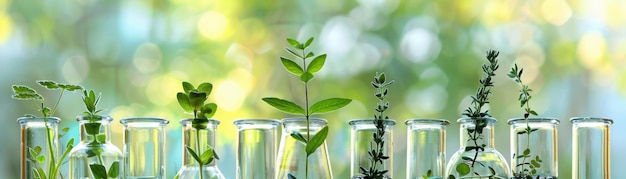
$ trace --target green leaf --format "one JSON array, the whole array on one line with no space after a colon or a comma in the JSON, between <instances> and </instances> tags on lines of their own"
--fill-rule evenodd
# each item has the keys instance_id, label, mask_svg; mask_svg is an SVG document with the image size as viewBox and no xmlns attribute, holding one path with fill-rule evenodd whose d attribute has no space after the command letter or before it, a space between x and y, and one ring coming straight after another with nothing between
<instances>
[{"instance_id":1,"label":"green leaf","mask_svg":"<svg viewBox=\"0 0 626 179\"><path fill-rule=\"evenodd\" d=\"M531 164L536 168L542 167L541 166L537 161L533 160L531 160Z\"/></svg>"},{"instance_id":2,"label":"green leaf","mask_svg":"<svg viewBox=\"0 0 626 179\"><path fill-rule=\"evenodd\" d=\"M210 147L202 153L200 157L201 160L203 165L208 164L213 161L214 158L213 157L214 152L212 148Z\"/></svg>"},{"instance_id":3,"label":"green leaf","mask_svg":"<svg viewBox=\"0 0 626 179\"><path fill-rule=\"evenodd\" d=\"M201 163L202 162L200 158L198 156L195 151L188 146L186 146L186 149L189 154L191 154L192 157L199 163Z\"/></svg>"},{"instance_id":4,"label":"green leaf","mask_svg":"<svg viewBox=\"0 0 626 179\"><path fill-rule=\"evenodd\" d=\"M530 153L530 149L528 148L526 148L523 153L525 155L529 155Z\"/></svg>"},{"instance_id":5,"label":"green leaf","mask_svg":"<svg viewBox=\"0 0 626 179\"><path fill-rule=\"evenodd\" d=\"M37 94L15 94L11 96L13 97L12 98L19 100L28 100L43 101L44 99L41 95Z\"/></svg>"},{"instance_id":6,"label":"green leaf","mask_svg":"<svg viewBox=\"0 0 626 179\"><path fill-rule=\"evenodd\" d=\"M309 109L309 115L326 113L334 111L339 109L347 105L352 101L351 99L337 98L329 98L331 99L326 99L318 102L312 105Z\"/></svg>"},{"instance_id":7,"label":"green leaf","mask_svg":"<svg viewBox=\"0 0 626 179\"><path fill-rule=\"evenodd\" d=\"M34 151L36 154L40 154L40 153L42 149L40 146L36 146L34 147Z\"/></svg>"},{"instance_id":8,"label":"green leaf","mask_svg":"<svg viewBox=\"0 0 626 179\"><path fill-rule=\"evenodd\" d=\"M188 112L192 112L193 110L193 109L190 104L189 97L184 93L180 92L178 93L177 94L177 99L179 104L184 110L184 111Z\"/></svg>"},{"instance_id":9,"label":"green leaf","mask_svg":"<svg viewBox=\"0 0 626 179\"><path fill-rule=\"evenodd\" d=\"M317 150L324 142L328 134L328 126L324 126L306 145L306 149L307 157L309 156Z\"/></svg>"},{"instance_id":10,"label":"green leaf","mask_svg":"<svg viewBox=\"0 0 626 179\"><path fill-rule=\"evenodd\" d=\"M108 176L112 178L117 178L119 175L119 163L120 162L116 161L112 163L109 169Z\"/></svg>"},{"instance_id":11,"label":"green leaf","mask_svg":"<svg viewBox=\"0 0 626 179\"><path fill-rule=\"evenodd\" d=\"M95 179L107 179L107 177L106 168L103 166L99 164L89 164L91 171L94 176Z\"/></svg>"},{"instance_id":12,"label":"green leaf","mask_svg":"<svg viewBox=\"0 0 626 179\"><path fill-rule=\"evenodd\" d=\"M307 68L307 72L314 73L320 71L323 66L325 62L327 55L325 54L321 55L320 55L314 58L308 66Z\"/></svg>"},{"instance_id":13,"label":"green leaf","mask_svg":"<svg viewBox=\"0 0 626 179\"><path fill-rule=\"evenodd\" d=\"M206 105L202 107L200 115L205 117L208 118L212 118L215 114L217 110L217 105L214 103L207 103L209 104L204 104Z\"/></svg>"},{"instance_id":14,"label":"green leaf","mask_svg":"<svg viewBox=\"0 0 626 179\"><path fill-rule=\"evenodd\" d=\"M287 38L287 42L292 46L296 48L298 48L300 45L300 43L296 40L289 38Z\"/></svg>"},{"instance_id":15,"label":"green leaf","mask_svg":"<svg viewBox=\"0 0 626 179\"><path fill-rule=\"evenodd\" d=\"M464 176L470 173L470 168L468 164L464 163L459 163L456 167L456 171L462 176Z\"/></svg>"},{"instance_id":16,"label":"green leaf","mask_svg":"<svg viewBox=\"0 0 626 179\"><path fill-rule=\"evenodd\" d=\"M448 179L456 179L455 176L451 175L449 175Z\"/></svg>"},{"instance_id":17,"label":"green leaf","mask_svg":"<svg viewBox=\"0 0 626 179\"><path fill-rule=\"evenodd\" d=\"M293 131L290 135L290 136L299 141L305 144L307 143L307 141L305 137L303 135L296 131Z\"/></svg>"},{"instance_id":18,"label":"green leaf","mask_svg":"<svg viewBox=\"0 0 626 179\"><path fill-rule=\"evenodd\" d=\"M99 134L97 135L96 136L96 140L100 143L105 143L106 141L106 134Z\"/></svg>"},{"instance_id":19,"label":"green leaf","mask_svg":"<svg viewBox=\"0 0 626 179\"><path fill-rule=\"evenodd\" d=\"M306 83L306 82L310 81L313 77L313 73L312 75L310 72L306 72L300 76L300 80Z\"/></svg>"},{"instance_id":20,"label":"green leaf","mask_svg":"<svg viewBox=\"0 0 626 179\"><path fill-rule=\"evenodd\" d=\"M45 88L50 89L58 89L59 87L58 83L55 82L50 80L40 80L36 81L39 85Z\"/></svg>"},{"instance_id":21,"label":"green leaf","mask_svg":"<svg viewBox=\"0 0 626 179\"><path fill-rule=\"evenodd\" d=\"M43 164L45 161L45 156L41 155L40 155L36 157L35 158L35 159L38 163Z\"/></svg>"},{"instance_id":22,"label":"green leaf","mask_svg":"<svg viewBox=\"0 0 626 179\"><path fill-rule=\"evenodd\" d=\"M70 91L84 90L83 89L83 87L78 85L64 84L58 84L58 87L65 90Z\"/></svg>"},{"instance_id":23,"label":"green leaf","mask_svg":"<svg viewBox=\"0 0 626 179\"><path fill-rule=\"evenodd\" d=\"M533 115L538 116L537 112L532 110L528 112Z\"/></svg>"},{"instance_id":24,"label":"green leaf","mask_svg":"<svg viewBox=\"0 0 626 179\"><path fill-rule=\"evenodd\" d=\"M293 61L283 57L280 57L280 59L285 69L291 73L297 75L301 75L304 73L302 68L296 63Z\"/></svg>"},{"instance_id":25,"label":"green leaf","mask_svg":"<svg viewBox=\"0 0 626 179\"><path fill-rule=\"evenodd\" d=\"M207 95L205 92L201 92L193 90L191 92L190 90L189 96L190 106L195 109L198 109L202 107L207 99Z\"/></svg>"},{"instance_id":26,"label":"green leaf","mask_svg":"<svg viewBox=\"0 0 626 179\"><path fill-rule=\"evenodd\" d=\"M36 94L37 92L33 89L27 86L23 85L12 85L13 92L17 94Z\"/></svg>"},{"instance_id":27,"label":"green leaf","mask_svg":"<svg viewBox=\"0 0 626 179\"><path fill-rule=\"evenodd\" d=\"M304 44L304 48L306 48L310 46L310 45L314 40L313 36L312 38L311 36Z\"/></svg>"},{"instance_id":28,"label":"green leaf","mask_svg":"<svg viewBox=\"0 0 626 179\"><path fill-rule=\"evenodd\" d=\"M85 128L85 132L89 135L95 135L100 133L100 131L101 123L97 122L93 122L95 123L86 123L84 124Z\"/></svg>"},{"instance_id":29,"label":"green leaf","mask_svg":"<svg viewBox=\"0 0 626 179\"><path fill-rule=\"evenodd\" d=\"M203 83L199 85L197 90L201 92L205 92L208 97L211 93L213 86L211 83Z\"/></svg>"},{"instance_id":30,"label":"green leaf","mask_svg":"<svg viewBox=\"0 0 626 179\"><path fill-rule=\"evenodd\" d=\"M296 114L300 114L305 115L305 112L303 108L296 104L292 102L285 100L277 98L270 97L268 98L262 98L263 101L275 108L286 113Z\"/></svg>"},{"instance_id":31,"label":"green leaf","mask_svg":"<svg viewBox=\"0 0 626 179\"><path fill-rule=\"evenodd\" d=\"M190 91L196 88L190 83L188 82L182 82L183 89L185 93L185 94L189 94Z\"/></svg>"}]
</instances>

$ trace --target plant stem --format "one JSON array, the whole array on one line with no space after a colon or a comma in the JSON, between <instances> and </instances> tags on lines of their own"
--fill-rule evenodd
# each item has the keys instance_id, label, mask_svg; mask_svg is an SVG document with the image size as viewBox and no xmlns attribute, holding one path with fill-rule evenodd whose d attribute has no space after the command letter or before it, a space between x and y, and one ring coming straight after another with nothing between
<instances>
[{"instance_id":1,"label":"plant stem","mask_svg":"<svg viewBox=\"0 0 626 179\"><path fill-rule=\"evenodd\" d=\"M50 132L50 128L48 124L48 116L44 114L44 120L46 131L46 135L48 147L48 151L50 156L49 169L48 177L52 177L56 175L56 169L55 163L56 165L56 160L54 155L55 151L53 149L52 140Z\"/></svg>"},{"instance_id":2,"label":"plant stem","mask_svg":"<svg viewBox=\"0 0 626 179\"><path fill-rule=\"evenodd\" d=\"M50 116L52 116L55 112L59 104L61 99L63 96L65 89L61 89L61 92L58 99L57 100L51 111Z\"/></svg>"},{"instance_id":3,"label":"plant stem","mask_svg":"<svg viewBox=\"0 0 626 179\"><path fill-rule=\"evenodd\" d=\"M199 153L200 151L200 139L199 141L200 133L200 129L196 129L196 150L197 152L195 153ZM203 178L202 163L203 162L199 161L198 160L199 166L200 179L204 179Z\"/></svg>"},{"instance_id":4,"label":"plant stem","mask_svg":"<svg viewBox=\"0 0 626 179\"><path fill-rule=\"evenodd\" d=\"M305 111L306 115L305 116L306 120L307 140L307 144L310 140L310 127L309 122L310 117L309 112L309 108L308 89L308 82L304 82L305 98ZM303 71L305 72L307 71L306 58L305 51L303 48L302 53L303 67ZM305 179L308 179L308 169L309 161L308 154L305 158Z\"/></svg>"}]
</instances>

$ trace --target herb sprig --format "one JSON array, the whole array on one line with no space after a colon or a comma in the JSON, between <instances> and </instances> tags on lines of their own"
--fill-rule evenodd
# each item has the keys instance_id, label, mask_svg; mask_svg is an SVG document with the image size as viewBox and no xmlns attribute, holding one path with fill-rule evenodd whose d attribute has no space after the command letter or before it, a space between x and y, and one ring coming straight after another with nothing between
<instances>
[{"instance_id":1,"label":"herb sprig","mask_svg":"<svg viewBox=\"0 0 626 179\"><path fill-rule=\"evenodd\" d=\"M106 142L106 134L100 133L101 122L98 122L103 118L97 114L103 110L97 108L97 104L100 102L101 94L96 95L93 90L84 90L83 93L82 99L87 111L83 112L87 117L89 121L84 124L85 128L85 132L92 137L93 141L88 145L98 145ZM97 157L98 163L88 164L95 179L117 178L119 174L119 161L113 162L109 168L108 173L103 161L101 154L102 150L95 149L88 151L88 157Z\"/></svg>"},{"instance_id":2,"label":"herb sprig","mask_svg":"<svg viewBox=\"0 0 626 179\"><path fill-rule=\"evenodd\" d=\"M386 83L386 78L384 73L377 73L371 83L375 90L374 94L378 100L377 106L374 110L378 113L374 115L374 123L376 127L376 132L372 136L372 142L370 142L372 149L368 152L370 163L369 168L360 167L361 172L365 177L365 179L383 179L388 170L379 170L378 164L383 165L384 160L388 160L390 156L386 156L384 152L384 142L385 129L384 120L390 118L383 113L389 108L389 102L386 102L385 99L388 93L388 88L386 88L395 82L393 80Z\"/></svg>"},{"instance_id":3,"label":"herb sprig","mask_svg":"<svg viewBox=\"0 0 626 179\"><path fill-rule=\"evenodd\" d=\"M48 80L40 80L36 82L41 86L49 90L54 90L61 89L60 94L52 108L46 107L44 103L45 101L42 95L36 92L33 88L23 85L13 85L12 88L14 93L12 96L13 99L22 100L33 101L41 113L45 124L46 132L46 138L49 160L45 156L41 154L41 146L37 146L28 149L30 156L28 160L34 164L35 166L32 171L37 178L53 178L58 175L63 178L62 174L59 171L64 159L65 159L73 147L74 138L71 138L65 145L66 148L62 155L58 160L55 158L56 152L52 145L53 137L63 137L66 132L70 129L68 128L63 128L62 131L64 133L58 136L53 136L52 130L48 124L48 118L54 115L65 91L75 91L84 89L80 85L63 84ZM48 162L48 166L47 173L40 165L46 162ZM27 115L25 116L35 118L35 115Z\"/></svg>"},{"instance_id":4,"label":"herb sprig","mask_svg":"<svg viewBox=\"0 0 626 179\"><path fill-rule=\"evenodd\" d=\"M304 84L304 97L305 103L303 107L293 102L287 100L271 97L262 98L263 101L275 108L283 112L291 114L298 114L303 115L306 119L307 132L305 136L295 130L291 135L291 137L305 144L305 150L306 154L305 163L305 178L308 178L308 167L309 161L308 157L316 151L324 142L328 133L328 127L326 126L321 129L315 136L311 137L310 132L309 120L311 115L331 112L339 109L345 106L351 102L351 99L337 98L331 98L319 101L310 106L309 105L309 96L308 91L309 81L314 78L314 74L321 70L325 62L327 55L324 54L316 56L312 51L307 52L307 49L315 39L312 37L305 42L300 42L293 39L287 39L287 41L291 46L298 50L294 50L287 47L285 50L301 61L301 65L295 61L285 57L279 57L284 68L291 73L299 77ZM288 174L288 178L296 178L292 174Z\"/></svg>"},{"instance_id":5,"label":"herb sprig","mask_svg":"<svg viewBox=\"0 0 626 179\"><path fill-rule=\"evenodd\" d=\"M211 83L201 83L196 89L190 82L182 82L183 92L177 92L177 100L179 104L185 112L193 112L194 118L192 121L192 127L196 129L196 150L192 149L190 146L186 146L186 150L196 161L199 165L200 179L203 179L202 166L210 164L214 160L220 160L212 145L200 154L200 130L207 128L208 118L213 117L217 110L217 104L213 103L205 103L211 93L213 86Z\"/></svg>"},{"instance_id":6,"label":"herb sprig","mask_svg":"<svg viewBox=\"0 0 626 179\"><path fill-rule=\"evenodd\" d=\"M523 107L525 112L524 114L524 118L526 122L526 128L522 131L515 133L518 135L522 135L526 134L526 138L530 139L530 134L539 129L531 129L528 123L528 117L531 115L537 116L537 112L531 109L529 103L532 98L530 94L531 90L529 86L523 83L521 77L522 77L523 69L518 68L517 64L514 64L509 73L508 72L508 77L514 80L520 87L518 100L520 101L520 107ZM526 147L522 155L517 154L513 153L513 159L517 160L518 164L514 167L513 172L514 178L518 179L522 179L529 178L533 175L537 173L536 167L537 168L541 167L541 159L537 154L533 160L531 156L530 144L530 140L527 140ZM526 161L530 158L529 162ZM515 170L519 168L516 172Z\"/></svg>"},{"instance_id":7,"label":"herb sprig","mask_svg":"<svg viewBox=\"0 0 626 179\"><path fill-rule=\"evenodd\" d=\"M494 85L493 78L496 75L495 72L499 67L497 58L499 54L499 52L493 50L489 50L486 57L488 61L488 64L482 64L483 77L478 81L481 85L474 96L471 96L472 99L471 106L461 114L470 118L474 121L475 129L468 129L469 140L473 142L474 145L469 145L465 147L465 152L474 150L475 154L473 158L467 157L463 157L462 159L468 161L457 164L456 171L462 176L469 174L472 168L474 168L476 163L483 165L476 161L479 153L485 150L486 145L484 144L479 145L478 140L482 138L483 130L488 124L488 120L484 119L484 117L490 117L489 110L484 110L485 105L489 103L489 96L492 94L491 89ZM487 177L492 177L496 174L494 169L489 166L490 173ZM452 174L449 178L455 178ZM481 175L475 172L474 172L475 175Z\"/></svg>"}]
</instances>

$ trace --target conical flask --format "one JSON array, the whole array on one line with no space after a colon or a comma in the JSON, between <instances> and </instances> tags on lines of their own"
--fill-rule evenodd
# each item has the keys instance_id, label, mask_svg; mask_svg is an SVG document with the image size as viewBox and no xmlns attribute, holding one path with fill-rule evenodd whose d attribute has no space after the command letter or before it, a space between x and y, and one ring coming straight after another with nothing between
<instances>
[{"instance_id":1,"label":"conical flask","mask_svg":"<svg viewBox=\"0 0 626 179\"><path fill-rule=\"evenodd\" d=\"M179 121L183 128L183 165L177 174L178 179L226 179L217 166L217 158L214 159L207 164L200 166L198 162L194 157L190 150L194 151L198 157L202 158L202 155L215 149L215 138L217 135L217 127L220 123L220 121L213 119L186 119ZM200 174L200 168L202 169Z\"/></svg>"},{"instance_id":2,"label":"conical flask","mask_svg":"<svg viewBox=\"0 0 626 179\"><path fill-rule=\"evenodd\" d=\"M111 143L110 132L110 122L114 119L108 116L78 116L77 120L80 126L80 136L81 142L72 149L69 155L69 179L100 178L123 178L121 174L123 161L123 155L119 149Z\"/></svg>"},{"instance_id":3,"label":"conical flask","mask_svg":"<svg viewBox=\"0 0 626 179\"><path fill-rule=\"evenodd\" d=\"M407 179L439 178L443 178L444 174L446 156L445 152L446 134L446 128L449 124L449 120L437 119L410 119L405 122L407 126L407 152L406 171Z\"/></svg>"},{"instance_id":4,"label":"conical flask","mask_svg":"<svg viewBox=\"0 0 626 179\"><path fill-rule=\"evenodd\" d=\"M598 178L609 179L611 178L610 143L610 127L613 123L613 119L603 118L579 117L569 119L573 125L572 134L573 153L572 154L572 179L585 179Z\"/></svg>"},{"instance_id":5,"label":"conical flask","mask_svg":"<svg viewBox=\"0 0 626 179\"><path fill-rule=\"evenodd\" d=\"M307 139L307 120L304 118L287 118L282 120L283 127L282 134L277 161L277 179L290 179L290 175L298 179L333 179L328 155L326 142L324 141L322 145L308 157L308 164L306 161L307 156L304 143L297 140L290 135L296 132L301 134ZM310 118L308 123L309 125L308 129L311 138L327 125L327 121L319 118Z\"/></svg>"},{"instance_id":6,"label":"conical flask","mask_svg":"<svg viewBox=\"0 0 626 179\"><path fill-rule=\"evenodd\" d=\"M460 149L453 154L446 168L446 176L453 179L460 178L509 178L509 168L504 157L494 148L494 130L493 128L496 122L496 118L484 117L479 118L462 118L457 121L460 125Z\"/></svg>"},{"instance_id":7,"label":"conical flask","mask_svg":"<svg viewBox=\"0 0 626 179\"><path fill-rule=\"evenodd\" d=\"M276 170L275 169L277 146L277 128L280 123L278 120L268 119L242 119L233 121L237 128L237 160L236 179L274 179Z\"/></svg>"},{"instance_id":8,"label":"conical flask","mask_svg":"<svg viewBox=\"0 0 626 179\"><path fill-rule=\"evenodd\" d=\"M558 119L552 118L534 117L529 119L521 118L510 119L507 123L511 126L510 130L511 144L511 173L514 179L524 179L528 178L545 179L554 179L558 178L558 155L557 151L558 139L557 127L559 123Z\"/></svg>"}]
</instances>

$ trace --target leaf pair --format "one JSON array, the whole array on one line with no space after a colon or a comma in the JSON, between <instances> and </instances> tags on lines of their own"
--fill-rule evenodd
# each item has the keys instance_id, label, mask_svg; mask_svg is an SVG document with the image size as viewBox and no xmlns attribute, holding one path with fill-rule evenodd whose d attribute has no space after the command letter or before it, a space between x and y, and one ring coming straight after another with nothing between
<instances>
[{"instance_id":1,"label":"leaf pair","mask_svg":"<svg viewBox=\"0 0 626 179\"><path fill-rule=\"evenodd\" d=\"M316 57L310 62L306 68L304 68L299 65L295 62L290 59L284 57L280 57L282 63L285 69L291 73L295 75L299 76L301 81L306 82L310 81L314 76L313 74L319 71L323 66L325 62L327 55L323 54ZM306 63L306 58L302 58L303 62ZM314 53L308 53L312 55Z\"/></svg>"},{"instance_id":2,"label":"leaf pair","mask_svg":"<svg viewBox=\"0 0 626 179\"><path fill-rule=\"evenodd\" d=\"M305 150L308 158L308 156L309 156L317 150L324 142L328 134L328 126L324 126L314 137L309 140L308 140L300 133L296 131L294 131L289 135L295 139L305 144Z\"/></svg>"},{"instance_id":3,"label":"leaf pair","mask_svg":"<svg viewBox=\"0 0 626 179\"><path fill-rule=\"evenodd\" d=\"M217 106L215 103L211 103L205 104L205 102L208 98L211 93L213 87L211 83L203 83L198 86L198 88L194 88L192 84L188 82L182 82L182 87L183 85L184 92L177 93L177 100L180 106L187 112L194 112L194 118L200 118L204 119L213 117L217 110Z\"/></svg>"},{"instance_id":4,"label":"leaf pair","mask_svg":"<svg viewBox=\"0 0 626 179\"><path fill-rule=\"evenodd\" d=\"M94 179L106 179L110 177L111 178L117 178L119 174L119 163L120 162L116 161L111 164L111 165L108 172L104 166L100 164L91 164L89 165L91 170L94 177Z\"/></svg>"},{"instance_id":5,"label":"leaf pair","mask_svg":"<svg viewBox=\"0 0 626 179\"><path fill-rule=\"evenodd\" d=\"M98 113L102 111L103 110L97 110L96 108L99 101L101 97L101 93L96 96L94 91L92 90L84 90L83 92L83 96L82 98L84 103L87 110L85 113L86 114L91 117L89 121L94 122L90 120L95 120L93 117Z\"/></svg>"},{"instance_id":6,"label":"leaf pair","mask_svg":"<svg viewBox=\"0 0 626 179\"><path fill-rule=\"evenodd\" d=\"M186 149L189 154L201 165L205 165L210 163L215 159L219 159L218 155L215 153L214 149L210 147L206 150L199 156L198 155L193 149L188 146L186 146Z\"/></svg>"},{"instance_id":7,"label":"leaf pair","mask_svg":"<svg viewBox=\"0 0 626 179\"><path fill-rule=\"evenodd\" d=\"M293 102L282 99L271 97L261 99L264 100L263 101L277 109L286 113L297 114L301 114L306 116L310 116L314 114L321 114L331 112L342 108L347 105L352 101L351 99L337 98L333 98L322 100L310 106L307 113L302 107L298 105Z\"/></svg>"}]
</instances>

